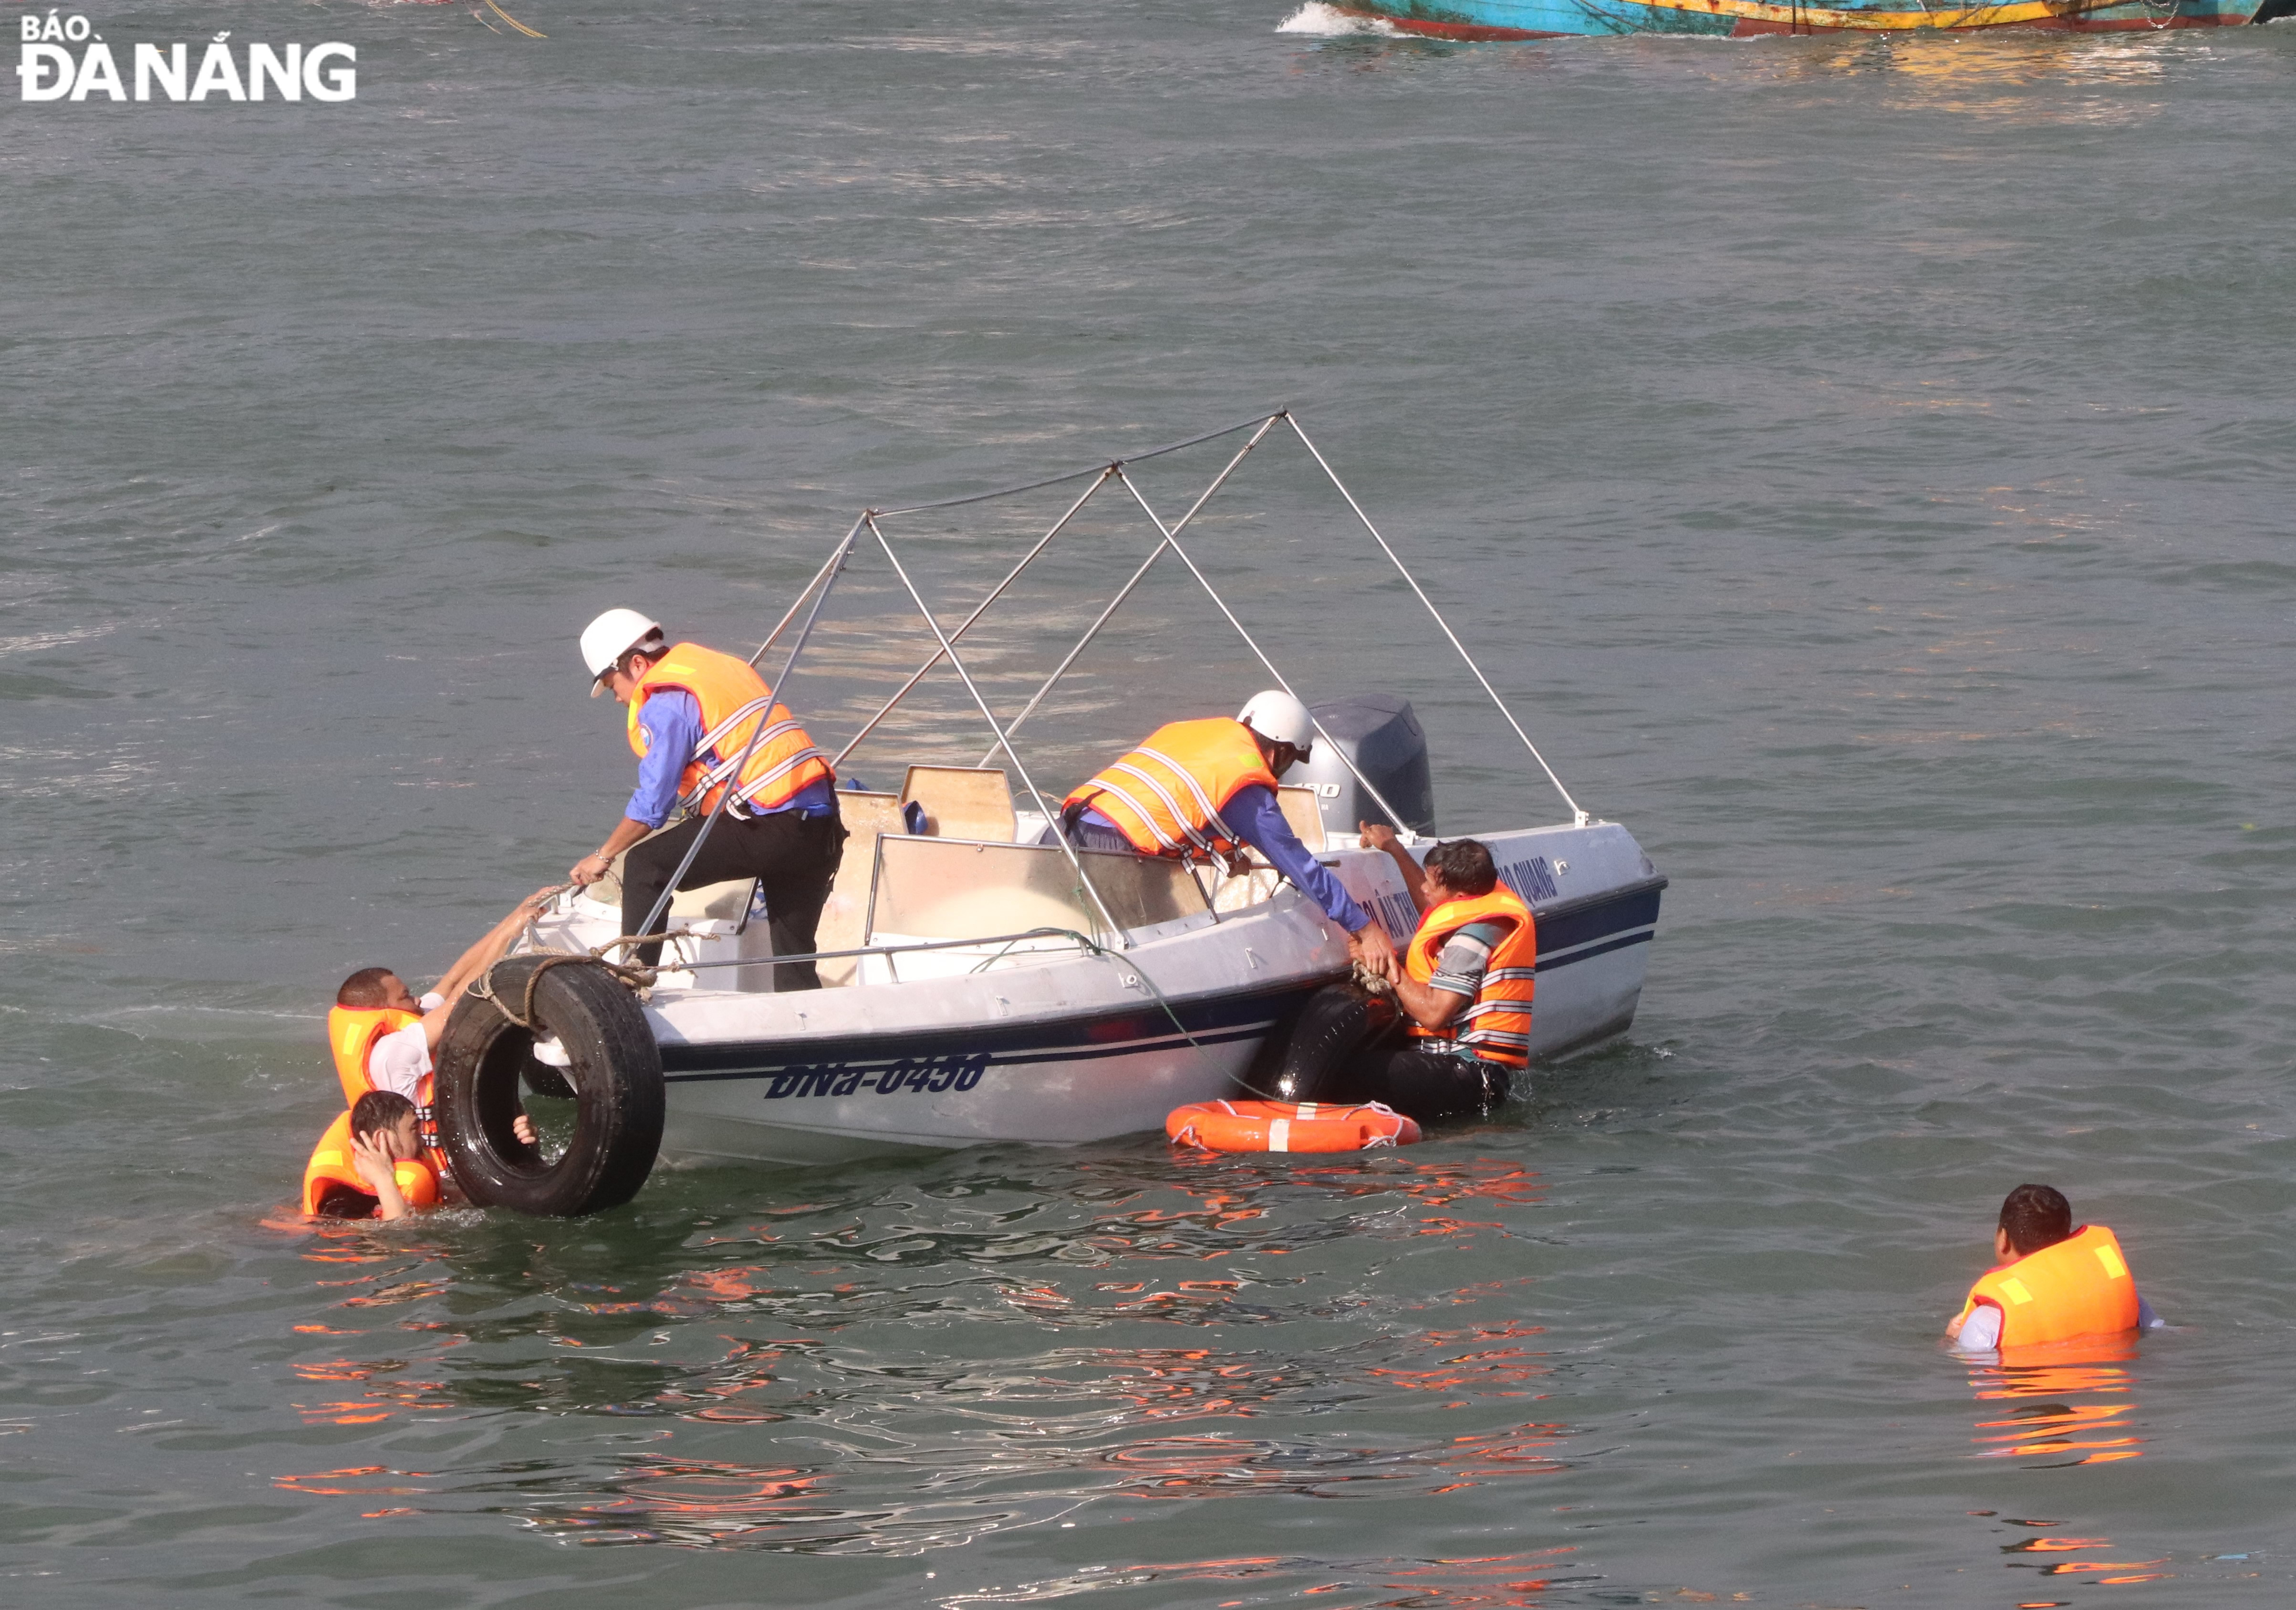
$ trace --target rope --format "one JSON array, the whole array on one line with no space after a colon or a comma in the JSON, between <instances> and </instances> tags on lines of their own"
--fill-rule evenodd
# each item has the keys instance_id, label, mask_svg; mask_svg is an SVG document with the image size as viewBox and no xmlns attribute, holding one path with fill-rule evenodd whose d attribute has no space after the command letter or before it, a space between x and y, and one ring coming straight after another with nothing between
<instances>
[{"instance_id":1,"label":"rope","mask_svg":"<svg viewBox=\"0 0 2296 1610\"><path fill-rule=\"evenodd\" d=\"M484 4L505 22L519 32L529 37L537 39L547 38L546 35L530 28L512 17L492 0L484 0ZM486 19L481 15L479 19L483 22Z\"/></svg>"},{"instance_id":2,"label":"rope","mask_svg":"<svg viewBox=\"0 0 2296 1610\"><path fill-rule=\"evenodd\" d=\"M467 994L493 1005L512 1025L532 1033L537 1030L534 1011L536 990L542 976L555 967L576 965L598 966L634 992L651 987L659 974L656 969L622 965L604 959L603 951L632 941L627 936L583 954L567 953L548 956L533 967L526 980L520 1008L514 1013L495 990L492 974L502 960L494 963L468 988ZM686 937L684 932L660 938Z\"/></svg>"}]
</instances>

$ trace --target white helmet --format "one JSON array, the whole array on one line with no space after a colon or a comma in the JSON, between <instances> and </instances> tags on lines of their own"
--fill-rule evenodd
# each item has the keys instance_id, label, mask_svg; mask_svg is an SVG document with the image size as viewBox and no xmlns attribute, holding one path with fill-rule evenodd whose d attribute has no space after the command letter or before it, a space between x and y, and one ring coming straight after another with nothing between
<instances>
[{"instance_id":1,"label":"white helmet","mask_svg":"<svg viewBox=\"0 0 2296 1610\"><path fill-rule=\"evenodd\" d=\"M632 649L650 637L660 637L662 629L659 623L634 610L614 607L595 617L581 633L580 650L593 678L593 697L601 690L601 679Z\"/></svg>"},{"instance_id":2,"label":"white helmet","mask_svg":"<svg viewBox=\"0 0 2296 1610\"><path fill-rule=\"evenodd\" d=\"M1310 759L1316 730L1307 707L1292 694L1273 688L1255 694L1239 713L1237 719L1259 735L1274 743L1289 743L1296 748L1301 760Z\"/></svg>"}]
</instances>

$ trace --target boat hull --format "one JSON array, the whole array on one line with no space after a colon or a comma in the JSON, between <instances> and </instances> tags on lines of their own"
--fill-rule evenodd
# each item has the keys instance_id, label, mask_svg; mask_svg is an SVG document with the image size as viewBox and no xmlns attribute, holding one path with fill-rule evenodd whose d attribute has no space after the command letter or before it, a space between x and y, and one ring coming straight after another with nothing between
<instances>
[{"instance_id":1,"label":"boat hull","mask_svg":"<svg viewBox=\"0 0 2296 1610\"><path fill-rule=\"evenodd\" d=\"M2083 32L2140 31L2251 24L2274 11L2269 0L2127 0L2102 5L2088 0L2019 0L1987 6L1906 5L1903 0L1881 0L1866 5L1820 6L1751 0L1408 0L1344 4L1337 9L1411 35L1463 42L1629 34L1672 34L1738 37L1868 32L1908 33L2021 28Z\"/></svg>"},{"instance_id":2,"label":"boat hull","mask_svg":"<svg viewBox=\"0 0 2296 1610\"><path fill-rule=\"evenodd\" d=\"M660 1048L668 1098L662 1155L672 1163L743 1161L806 1166L1004 1142L1072 1145L1160 1129L1172 1107L1236 1094L1260 1050L1316 989L1347 974L1345 936L1288 886L1272 899L1215 924L1149 939L1128 951L1059 957L988 972L784 996L700 990L657 998L648 1010ZM1482 835L1508 880L1539 912L1538 995L1531 1043L1534 1064L1550 1063L1623 1034L1633 1021L1664 883L1621 826L1600 824ZM1416 916L1388 858L1357 853L1338 858L1332 871L1401 943Z\"/></svg>"},{"instance_id":3,"label":"boat hull","mask_svg":"<svg viewBox=\"0 0 2296 1610\"><path fill-rule=\"evenodd\" d=\"M1315 978L1268 991L1173 1003L1170 1014L1152 1005L1023 1023L851 1037L797 1047L783 1043L663 1047L670 1112L662 1149L672 1161L738 1160L808 1164L1004 1142L1071 1145L1160 1127L1172 1107L1227 1095L1267 1038L1327 978Z\"/></svg>"}]
</instances>

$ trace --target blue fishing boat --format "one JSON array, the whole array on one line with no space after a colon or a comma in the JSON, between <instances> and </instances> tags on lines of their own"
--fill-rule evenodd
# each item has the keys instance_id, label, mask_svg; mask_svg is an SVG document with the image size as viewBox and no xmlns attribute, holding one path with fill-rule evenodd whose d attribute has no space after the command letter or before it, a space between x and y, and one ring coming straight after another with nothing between
<instances>
[{"instance_id":1,"label":"blue fishing boat","mask_svg":"<svg viewBox=\"0 0 2296 1610\"><path fill-rule=\"evenodd\" d=\"M1459 41L1514 40L1589 35L1677 34L1737 37L1860 32L1901 33L2020 28L2081 32L2136 31L2253 24L2296 12L2296 0L2010 0L1986 5L1930 4L1919 0L1866 0L1822 6L1789 0L1336 0L1333 9L1349 16L1382 22L1400 33Z\"/></svg>"}]
</instances>

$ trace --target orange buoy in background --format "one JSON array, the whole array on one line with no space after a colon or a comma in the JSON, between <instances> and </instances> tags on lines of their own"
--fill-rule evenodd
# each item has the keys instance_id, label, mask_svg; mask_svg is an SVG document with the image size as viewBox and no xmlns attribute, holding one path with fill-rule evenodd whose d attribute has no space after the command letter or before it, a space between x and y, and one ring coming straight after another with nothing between
<instances>
[{"instance_id":1,"label":"orange buoy in background","mask_svg":"<svg viewBox=\"0 0 2296 1610\"><path fill-rule=\"evenodd\" d=\"M1223 1153L1343 1153L1417 1143L1423 1138L1416 1121L1380 1103L1349 1105L1216 1100L1177 1107L1167 1116L1167 1132L1173 1144Z\"/></svg>"}]
</instances>

